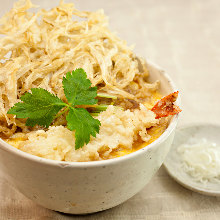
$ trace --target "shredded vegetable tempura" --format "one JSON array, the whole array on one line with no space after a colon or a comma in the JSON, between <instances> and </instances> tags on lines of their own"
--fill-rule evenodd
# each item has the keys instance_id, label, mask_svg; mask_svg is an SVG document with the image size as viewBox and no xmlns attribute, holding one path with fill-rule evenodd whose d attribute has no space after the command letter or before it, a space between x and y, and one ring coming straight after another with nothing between
<instances>
[{"instance_id":1,"label":"shredded vegetable tempura","mask_svg":"<svg viewBox=\"0 0 220 220\"><path fill-rule=\"evenodd\" d=\"M59 6L47 11L43 9L35 13L29 12L28 10L37 6L33 5L30 0L23 1L19 0L14 6L0 21L0 33L4 36L0 40L0 59L2 59L0 65L0 134L5 137L9 137L17 131L28 132L30 128L26 127L24 119L16 119L11 115L7 115L7 111L16 103L18 102L21 95L33 88L43 88L57 95L60 99L65 99L62 86L62 78L67 72L77 68L82 68L86 71L93 86L98 86L98 91L104 93L117 96L127 102L134 103L140 99L146 99L150 98L152 92L158 88L158 82L149 85L146 80L148 73L143 60L137 58L126 44L108 29L108 20L102 10L92 12L80 11L76 9L72 3L65 3L61 1Z\"/></svg>"},{"instance_id":2,"label":"shredded vegetable tempura","mask_svg":"<svg viewBox=\"0 0 220 220\"><path fill-rule=\"evenodd\" d=\"M135 55L129 46L108 29L108 20L103 11L89 12L77 10L72 3L65 3L61 0L58 6L49 10L42 9L34 13L30 9L37 7L29 0L19 0L14 6L0 21L0 72L0 136L4 141L20 150L41 157L61 161L73 161L77 162L86 161L103 160L125 155L133 152L153 142L165 131L169 123L170 115L178 114L181 110L174 104L179 92L172 93L163 98L159 92L159 80L151 84L148 80L149 73L145 61Z\"/></svg>"}]
</instances>

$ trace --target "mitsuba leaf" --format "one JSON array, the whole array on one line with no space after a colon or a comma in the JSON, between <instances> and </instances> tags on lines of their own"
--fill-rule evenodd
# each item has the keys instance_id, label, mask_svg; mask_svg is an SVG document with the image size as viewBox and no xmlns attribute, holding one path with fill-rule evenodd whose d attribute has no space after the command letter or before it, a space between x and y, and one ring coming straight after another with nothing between
<instances>
[{"instance_id":1,"label":"mitsuba leaf","mask_svg":"<svg viewBox=\"0 0 220 220\"><path fill-rule=\"evenodd\" d=\"M77 108L78 105L93 105L97 103L97 99L94 98L97 96L97 87L91 87L91 83L83 69L77 69L71 73L69 71L64 78L63 76L63 86L65 95L68 102L69 103L65 103L60 99L46 90L41 88L35 88L31 89L31 93L25 93L21 98L21 102L15 104L8 112L8 114L14 114L18 118L27 118L26 125L29 126L33 126L38 125L42 126L49 127L53 120L61 115L65 112L69 110L67 117L66 115L67 126L71 131L75 131L75 149L82 147L90 141L90 136L96 137L96 133L98 133L101 124L99 120L92 117L86 109L82 108ZM65 110L57 114L64 106Z\"/></svg>"},{"instance_id":2,"label":"mitsuba leaf","mask_svg":"<svg viewBox=\"0 0 220 220\"><path fill-rule=\"evenodd\" d=\"M22 102L16 103L8 112L8 114L12 114L16 115L17 118L28 118L26 124L28 126L34 126L37 124L43 126L49 127L53 120L55 115L63 108L66 104L56 96L50 93L46 90L41 88L32 88L31 91L33 93L26 93L22 96L21 97L21 101L24 101Z\"/></svg>"},{"instance_id":3,"label":"mitsuba leaf","mask_svg":"<svg viewBox=\"0 0 220 220\"><path fill-rule=\"evenodd\" d=\"M80 108L70 108L69 112L66 118L67 119L67 123L68 129L76 131L75 132L75 149L79 149L79 148L84 146L85 142L87 145L90 140L90 135L93 135L91 136L96 137L96 133L99 133L99 128L101 124L99 120L92 117L86 109Z\"/></svg>"},{"instance_id":4,"label":"mitsuba leaf","mask_svg":"<svg viewBox=\"0 0 220 220\"><path fill-rule=\"evenodd\" d=\"M87 79L87 76L84 70L80 68L81 69L77 69L71 73L69 71L63 79L63 84L64 92L69 104L73 106L82 105L91 105L96 104L98 100L94 98L97 96L97 87L91 87L91 83L89 79Z\"/></svg>"}]
</instances>

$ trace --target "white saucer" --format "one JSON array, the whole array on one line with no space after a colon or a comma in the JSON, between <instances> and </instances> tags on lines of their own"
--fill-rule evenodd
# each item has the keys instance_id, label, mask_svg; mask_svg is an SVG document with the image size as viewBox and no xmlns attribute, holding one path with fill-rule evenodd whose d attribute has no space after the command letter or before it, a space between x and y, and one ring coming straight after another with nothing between
<instances>
[{"instance_id":1,"label":"white saucer","mask_svg":"<svg viewBox=\"0 0 220 220\"><path fill-rule=\"evenodd\" d=\"M220 146L220 126L216 125L206 124L199 124L195 125L185 126L184 127L177 129L171 149L164 163L164 165L169 175L180 184L189 189L202 194L213 196L220 196L220 183L213 183L209 182L205 184L196 181L182 169L181 165L182 161L180 156L176 150L180 145L189 143L189 140L193 138L198 139L206 138L209 142L213 142Z\"/></svg>"}]
</instances>

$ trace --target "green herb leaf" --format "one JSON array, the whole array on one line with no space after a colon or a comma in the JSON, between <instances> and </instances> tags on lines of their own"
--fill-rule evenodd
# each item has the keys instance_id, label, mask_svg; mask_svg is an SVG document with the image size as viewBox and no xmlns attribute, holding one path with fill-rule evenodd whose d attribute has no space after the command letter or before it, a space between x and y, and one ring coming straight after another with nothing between
<instances>
[{"instance_id":1,"label":"green herb leaf","mask_svg":"<svg viewBox=\"0 0 220 220\"><path fill-rule=\"evenodd\" d=\"M8 112L8 114L12 114L16 115L17 118L28 118L26 124L28 126L34 126L38 124L39 125L47 127L51 124L56 114L66 105L64 102L54 95L50 93L46 90L41 88L32 88L31 91L33 93L26 93L22 96L21 97L21 101L24 101L22 102L16 103Z\"/></svg>"},{"instance_id":2,"label":"green herb leaf","mask_svg":"<svg viewBox=\"0 0 220 220\"><path fill-rule=\"evenodd\" d=\"M75 145L75 149L79 149L81 147L86 143L87 145L90 140L90 135L93 135L91 136L96 137L96 133L99 133L99 128L101 124L99 120L92 117L86 109L80 108L70 108L69 112L66 118L67 120L67 125L70 130L75 130L75 139L76 137Z\"/></svg>"},{"instance_id":3,"label":"green herb leaf","mask_svg":"<svg viewBox=\"0 0 220 220\"><path fill-rule=\"evenodd\" d=\"M91 83L89 79L86 78L86 74L84 70L80 68L81 69L77 69L71 73L69 71L66 75L66 79L64 76L63 81L63 86L65 95L70 105L74 106L79 105L92 105L97 103L99 101L98 100L94 98L97 96L97 87L91 87Z\"/></svg>"},{"instance_id":4,"label":"green herb leaf","mask_svg":"<svg viewBox=\"0 0 220 220\"><path fill-rule=\"evenodd\" d=\"M47 91L41 88L35 88L31 89L31 93L25 93L21 98L21 102L15 104L8 112L8 114L14 114L18 118L27 118L26 125L29 126L41 125L42 126L49 127L53 120L59 117L67 111L69 112L66 118L67 122L67 126L71 131L75 130L75 149L82 147L90 141L90 135L96 137L96 133L98 133L101 124L99 120L93 118L87 110L83 108L75 108L79 105L92 105L96 104L98 100L94 99L97 95L97 87L91 87L91 83L89 79L86 78L86 72L82 69L77 69L71 73L69 71L64 78L63 76L63 86L65 95L68 103L64 103L61 99ZM104 110L108 107L99 106L100 110ZM64 109L61 111L59 110Z\"/></svg>"}]
</instances>

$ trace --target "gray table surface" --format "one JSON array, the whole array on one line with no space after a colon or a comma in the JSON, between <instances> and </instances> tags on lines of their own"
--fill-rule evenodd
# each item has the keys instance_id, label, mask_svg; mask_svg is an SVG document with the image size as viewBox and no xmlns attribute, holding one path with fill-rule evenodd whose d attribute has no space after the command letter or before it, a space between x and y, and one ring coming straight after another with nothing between
<instances>
[{"instance_id":1,"label":"gray table surface","mask_svg":"<svg viewBox=\"0 0 220 220\"><path fill-rule=\"evenodd\" d=\"M120 37L127 40L128 44L136 43L135 52L140 55L151 60L164 68L167 72L174 80L181 93L183 113L182 113L179 126L191 123L205 122L220 124L220 72L220 1L216 0L145 0L89 0L76 0L75 3L79 9L88 10L96 10L102 7L110 18L111 29L117 31ZM57 220L76 219L104 219L121 220L144 219L155 220L159 219L176 220L192 220L210 219L215 220L220 219L220 198L204 196L185 189L170 178L162 167L148 185L138 194L123 204L112 209L96 214L85 216L77 216L65 215L48 210L37 205L27 199L9 184L4 179L4 174L0 173L0 220L12 219L13 220L27 219L36 220L48 220L53 219ZM13 0L0 0L0 16L12 7ZM58 1L42 0L34 0L33 2L43 7L47 7L56 5Z\"/></svg>"}]
</instances>

